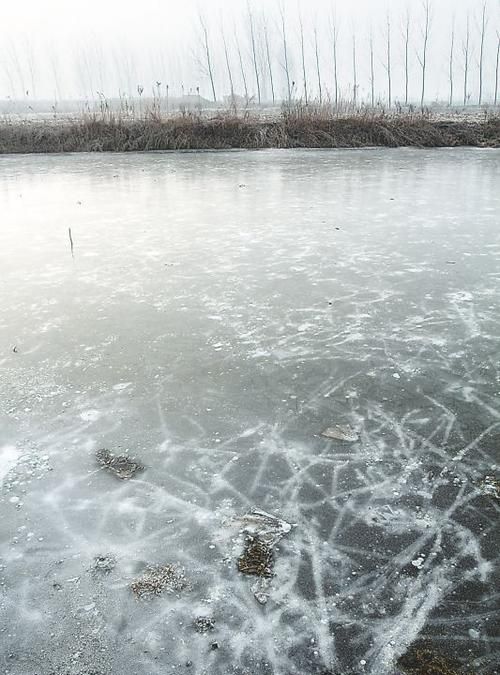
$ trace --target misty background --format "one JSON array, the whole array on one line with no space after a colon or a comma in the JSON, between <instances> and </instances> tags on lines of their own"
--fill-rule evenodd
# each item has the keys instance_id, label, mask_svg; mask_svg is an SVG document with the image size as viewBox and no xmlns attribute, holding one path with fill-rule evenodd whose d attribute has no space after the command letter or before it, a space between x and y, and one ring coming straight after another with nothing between
<instances>
[{"instance_id":1,"label":"misty background","mask_svg":"<svg viewBox=\"0 0 500 675\"><path fill-rule=\"evenodd\" d=\"M3 108L11 102L20 101L27 108L41 100L56 103L67 100L92 101L119 98L177 98L196 97L201 101L277 104L290 98L333 102L338 99L377 104L420 103L423 92L426 103L439 102L456 105L493 103L498 96L498 71L500 16L500 0L429 0L428 37L425 43L426 2L393 0L307 0L210 0L205 2L145 0L137 4L115 0L88 0L83 4L60 0L26 0L22 3L4 2L0 27L0 96ZM422 93L422 77L425 63L425 89Z\"/></svg>"}]
</instances>

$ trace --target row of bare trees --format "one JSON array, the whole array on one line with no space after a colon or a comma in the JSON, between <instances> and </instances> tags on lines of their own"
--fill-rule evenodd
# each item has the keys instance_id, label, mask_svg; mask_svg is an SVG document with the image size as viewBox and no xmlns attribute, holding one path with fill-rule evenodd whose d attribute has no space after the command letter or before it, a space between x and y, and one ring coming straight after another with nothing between
<instances>
[{"instance_id":1,"label":"row of bare trees","mask_svg":"<svg viewBox=\"0 0 500 675\"><path fill-rule=\"evenodd\" d=\"M437 31L434 25L432 0L421 0L418 16L412 15L409 6L398 22L400 28L396 37L392 17L388 12L383 30L384 51L375 48L374 31L371 27L368 42L369 54L368 65L365 56L361 58L354 24L348 31L351 44L351 75L342 94L339 78L339 58L346 62L345 41L341 50L339 39L341 27L335 10L329 16L328 37L322 44L316 20L309 29L305 27L300 4L297 13L297 26L291 26L284 0L278 1L278 17L269 31L269 18L262 14L257 20L249 0L247 0L248 49L242 48L240 36L235 28L235 46L246 101L252 98L260 105L264 102L276 103L279 98L287 100L300 99L307 105L313 100L323 103L327 91L329 102L336 106L347 98L355 106L360 103L359 88L360 60L369 71L369 89L364 102L373 106L382 99L377 98L376 64L383 66L386 81L383 102L392 108L394 101L394 73L402 67L404 84L403 96L399 97L399 102L410 105L411 65L419 67L419 104L423 107L428 99L428 89L431 40L443 46L442 24ZM461 71L462 83L461 103L484 105L486 42L489 27L488 6L486 0L481 5L479 14L473 17L467 12L458 45L456 16L451 17L448 75L449 85L447 101L450 106L457 102L456 83ZM209 33L205 18L200 14L199 19L202 35L204 57L198 61L209 80L213 101L217 101L212 49L217 40L217 27ZM497 29L495 37L493 94L490 101L498 106L500 33ZM235 99L235 83L232 75L231 54L223 28L220 28L231 99ZM477 68L477 98L473 99L470 89L471 71L474 64ZM325 80L322 67L324 63L322 51L328 50L331 71ZM402 56L401 63L396 64L394 57L396 39ZM283 95L278 97L276 83L280 79L284 81ZM252 74L248 75L243 51L247 52ZM291 45L295 33L298 46L298 59ZM314 64L314 76L310 76L310 64ZM413 24L417 19L421 23L416 31ZM222 77L222 87L227 87Z\"/></svg>"},{"instance_id":2,"label":"row of bare trees","mask_svg":"<svg viewBox=\"0 0 500 675\"><path fill-rule=\"evenodd\" d=\"M447 17L439 14L438 0L415 0L396 12L368 21L363 29L333 7L321 14L305 10L305 0L270 0L257 6L257 0L247 0L243 14L209 15L205 5L196 18L196 24L182 52L171 54L165 44L157 50L154 63L146 51L138 57L124 44L117 50L89 41L76 48L72 64L50 44L42 59L29 44L0 45L0 74L12 98L29 100L50 89L55 100L62 98L66 83L82 98L99 100L116 96L134 98L150 97L150 88L159 108L179 91L178 99L194 91L201 103L203 94L217 105L228 101L250 105L272 105L299 100L306 104L327 102L335 107L367 105L400 106L423 105L438 98L437 85L439 79L439 99L450 104L499 104L500 50L500 32L495 25L500 17L492 12L492 3L500 0L478 0L477 8ZM39 84L42 79L53 81L49 87ZM153 82L146 89L136 82ZM151 62L144 68L144 54ZM61 76L61 67L68 77Z\"/></svg>"}]
</instances>

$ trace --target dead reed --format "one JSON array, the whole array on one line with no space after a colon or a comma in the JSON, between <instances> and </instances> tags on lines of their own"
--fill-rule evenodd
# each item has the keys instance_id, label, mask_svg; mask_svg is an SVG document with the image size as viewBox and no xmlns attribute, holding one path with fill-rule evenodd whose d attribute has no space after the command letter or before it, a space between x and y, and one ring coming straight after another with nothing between
<instances>
[{"instance_id":1,"label":"dead reed","mask_svg":"<svg viewBox=\"0 0 500 675\"><path fill-rule=\"evenodd\" d=\"M0 123L0 153L118 152L173 150L186 150L292 148L354 148L375 146L392 147L455 147L459 146L500 147L500 115L485 115L473 118L461 117L439 118L429 114L401 112L389 114L380 110L361 109L339 112L328 106L298 106L286 106L280 113L268 117L246 113L242 115L227 112L208 115L196 112L165 117L152 114L139 118L129 118L114 114L94 114L67 121L31 121L5 120Z\"/></svg>"}]
</instances>

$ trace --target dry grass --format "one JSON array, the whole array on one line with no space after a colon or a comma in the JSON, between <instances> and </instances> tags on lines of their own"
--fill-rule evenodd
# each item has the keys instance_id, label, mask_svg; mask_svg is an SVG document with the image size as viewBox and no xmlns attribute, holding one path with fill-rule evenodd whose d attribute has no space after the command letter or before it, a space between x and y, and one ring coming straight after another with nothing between
<instances>
[{"instance_id":1,"label":"dry grass","mask_svg":"<svg viewBox=\"0 0 500 675\"><path fill-rule=\"evenodd\" d=\"M242 116L226 113L209 116L198 114L187 114L164 118L154 115L139 119L128 119L111 114L86 116L76 120L58 121L4 121L0 123L0 153L110 152L177 150L292 148L338 148L379 146L394 147L454 147L459 146L500 147L500 114L471 119L459 118L442 119L425 114L391 114L360 110L340 115L329 108L306 108L297 106L283 111L270 119L246 114Z\"/></svg>"}]
</instances>

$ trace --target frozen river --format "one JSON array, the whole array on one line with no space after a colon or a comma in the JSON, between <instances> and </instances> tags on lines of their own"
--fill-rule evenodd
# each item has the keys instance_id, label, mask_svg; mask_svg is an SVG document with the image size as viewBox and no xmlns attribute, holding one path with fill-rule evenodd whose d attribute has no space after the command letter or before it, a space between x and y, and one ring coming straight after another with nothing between
<instances>
[{"instance_id":1,"label":"frozen river","mask_svg":"<svg viewBox=\"0 0 500 675\"><path fill-rule=\"evenodd\" d=\"M0 157L0 673L12 675L204 675L308 675L425 673L431 662L444 672L500 673L499 585L500 367L500 152L489 150L409 150L405 149Z\"/></svg>"}]
</instances>

